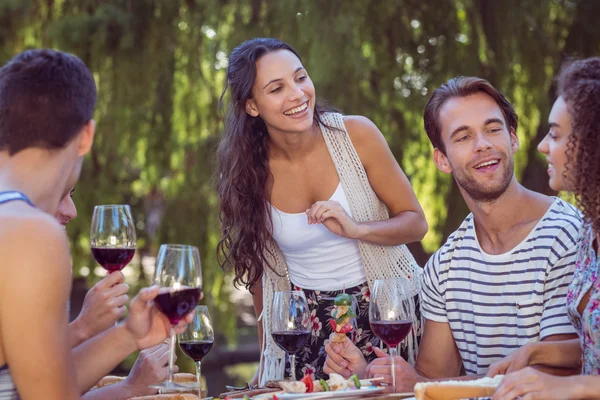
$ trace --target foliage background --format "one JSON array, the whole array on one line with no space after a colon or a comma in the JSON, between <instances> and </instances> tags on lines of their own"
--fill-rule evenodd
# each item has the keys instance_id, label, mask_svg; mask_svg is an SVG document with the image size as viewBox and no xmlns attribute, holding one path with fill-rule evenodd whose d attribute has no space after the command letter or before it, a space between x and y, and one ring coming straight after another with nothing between
<instances>
[{"instance_id":1,"label":"foliage background","mask_svg":"<svg viewBox=\"0 0 600 400\"><path fill-rule=\"evenodd\" d=\"M432 150L422 127L422 109L432 89L456 75L476 75L488 79L512 101L520 117L519 137L522 147L516 158L516 174L526 186L549 194L544 163L535 146L547 131L547 118L554 96L552 80L563 61L570 56L586 57L600 54L600 1L594 0L87 0L0 0L0 60L2 64L22 50L38 47L51 47L75 53L92 69L99 88L96 143L74 194L80 215L68 227L74 257L75 289L95 283L102 277L89 252L89 224L94 204L127 203L133 207L139 238L136 260L126 272L134 288L131 294L147 282L153 268L152 259L161 243L176 242L198 245L203 260L206 302L210 305L220 339L230 349L244 342L246 319L240 317L240 308L231 302L231 278L221 272L215 260L215 247L218 240L218 222L212 177L214 152L223 117L217 105L222 88L228 53L243 40L259 36L274 36L292 44L300 53L320 95L348 114L362 114L373 120L383 132L395 156L411 180L429 221L430 231L423 241L410 246L421 264L459 224L468 211L452 179L437 172L431 160ZM212 373L219 374L224 365L214 364ZM224 389L219 382L210 392L218 393ZM230 352L232 362L245 356Z\"/></svg>"}]
</instances>

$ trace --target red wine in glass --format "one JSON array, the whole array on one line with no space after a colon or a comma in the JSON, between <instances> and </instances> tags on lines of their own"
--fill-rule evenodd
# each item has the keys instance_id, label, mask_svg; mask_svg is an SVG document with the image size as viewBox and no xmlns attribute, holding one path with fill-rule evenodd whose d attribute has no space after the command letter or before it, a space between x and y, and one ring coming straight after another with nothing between
<instances>
[{"instance_id":1,"label":"red wine in glass","mask_svg":"<svg viewBox=\"0 0 600 400\"><path fill-rule=\"evenodd\" d=\"M371 321L370 324L373 333L391 348L395 348L406 338L412 327L412 321L408 320L400 320L396 321Z\"/></svg>"},{"instance_id":2,"label":"red wine in glass","mask_svg":"<svg viewBox=\"0 0 600 400\"><path fill-rule=\"evenodd\" d=\"M202 281L202 275L200 257L198 248L190 245L162 244L159 250L156 261L156 267L153 279L153 284L159 286L159 291L153 303L169 320L171 324L171 337L169 353L169 359L166 382L149 387L165 391L189 390L189 387L175 383L173 379L173 369L176 339L175 331L173 327L180 322L187 315L194 312L201 295Z\"/></svg>"},{"instance_id":3,"label":"red wine in glass","mask_svg":"<svg viewBox=\"0 0 600 400\"><path fill-rule=\"evenodd\" d=\"M200 298L201 288L184 288L177 290L163 289L159 290L159 294L154 300L156 307L168 317L171 324L176 325L181 319L194 310Z\"/></svg>"},{"instance_id":4,"label":"red wine in glass","mask_svg":"<svg viewBox=\"0 0 600 400\"><path fill-rule=\"evenodd\" d=\"M299 350L303 348L309 339L311 335L311 330L300 330L298 331L280 331L272 332L272 336L278 346L288 354L296 354Z\"/></svg>"},{"instance_id":5,"label":"red wine in glass","mask_svg":"<svg viewBox=\"0 0 600 400\"><path fill-rule=\"evenodd\" d=\"M110 273L122 270L132 259L135 252L135 248L115 248L95 247L91 247L92 254L97 262Z\"/></svg>"},{"instance_id":6,"label":"red wine in glass","mask_svg":"<svg viewBox=\"0 0 600 400\"><path fill-rule=\"evenodd\" d=\"M413 299L409 289L411 283L405 278L398 277L394 278L383 279L374 281L369 304L369 320L372 331L381 340L388 345L391 359L392 384L394 393L396 390L395 363L394 360L398 353L397 347L407 336L411 332L412 322L415 318Z\"/></svg>"},{"instance_id":7,"label":"red wine in glass","mask_svg":"<svg viewBox=\"0 0 600 400\"><path fill-rule=\"evenodd\" d=\"M203 361L202 360L208 353L212 348L214 343L214 339L210 340L178 341L181 351L195 362Z\"/></svg>"},{"instance_id":8,"label":"red wine in glass","mask_svg":"<svg viewBox=\"0 0 600 400\"><path fill-rule=\"evenodd\" d=\"M90 233L90 245L92 254L98 263L110 273L122 270L132 259L134 255L136 246L136 235L135 226L129 205L118 204L116 205L99 205L94 208Z\"/></svg>"},{"instance_id":9,"label":"red wine in glass","mask_svg":"<svg viewBox=\"0 0 600 400\"><path fill-rule=\"evenodd\" d=\"M202 387L201 368L201 364L203 359L213 346L214 342L214 333L209 311L207 306L201 305L196 307L194 318L183 333L179 335L179 346L184 353L193 360L196 367L196 375L198 394L200 399L205 398L206 396Z\"/></svg>"}]
</instances>

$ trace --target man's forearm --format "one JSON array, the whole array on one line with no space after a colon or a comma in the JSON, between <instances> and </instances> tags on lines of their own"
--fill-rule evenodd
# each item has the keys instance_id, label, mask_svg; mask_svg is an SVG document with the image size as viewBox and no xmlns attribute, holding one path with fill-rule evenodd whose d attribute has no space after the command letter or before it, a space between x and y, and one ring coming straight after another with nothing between
<instances>
[{"instance_id":1,"label":"man's forearm","mask_svg":"<svg viewBox=\"0 0 600 400\"><path fill-rule=\"evenodd\" d=\"M138 393L124 382L120 382L115 384L110 385L100 388L89 391L82 396L82 400L126 400L132 397L143 395L138 392Z\"/></svg>"},{"instance_id":2,"label":"man's forearm","mask_svg":"<svg viewBox=\"0 0 600 400\"><path fill-rule=\"evenodd\" d=\"M87 391L108 373L126 357L137 349L135 342L131 337L123 325L119 325L91 338L73 350L73 355L76 367L78 383L82 393Z\"/></svg>"}]
</instances>

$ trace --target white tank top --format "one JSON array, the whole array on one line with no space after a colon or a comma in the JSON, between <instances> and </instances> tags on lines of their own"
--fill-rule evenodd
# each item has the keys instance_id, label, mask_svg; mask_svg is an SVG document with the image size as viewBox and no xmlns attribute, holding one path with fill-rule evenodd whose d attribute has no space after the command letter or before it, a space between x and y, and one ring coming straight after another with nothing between
<instances>
[{"instance_id":1,"label":"white tank top","mask_svg":"<svg viewBox=\"0 0 600 400\"><path fill-rule=\"evenodd\" d=\"M286 213L271 206L273 225L273 237L280 248L287 262L290 280L295 285L305 289L329 291L353 287L366 281L365 270L359 248L358 241L339 236L331 232L322 224L309 225L306 213ZM340 182L330 200L334 200L339 202L352 218L349 204Z\"/></svg>"}]
</instances>

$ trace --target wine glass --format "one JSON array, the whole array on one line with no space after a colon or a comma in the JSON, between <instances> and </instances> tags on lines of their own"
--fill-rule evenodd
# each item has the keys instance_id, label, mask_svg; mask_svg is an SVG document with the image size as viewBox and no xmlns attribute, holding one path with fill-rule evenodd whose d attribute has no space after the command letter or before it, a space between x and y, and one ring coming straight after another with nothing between
<instances>
[{"instance_id":1,"label":"wine glass","mask_svg":"<svg viewBox=\"0 0 600 400\"><path fill-rule=\"evenodd\" d=\"M202 278L199 252L197 247L187 245L163 244L160 248L157 258L153 284L160 287L158 296L154 299L154 303L158 309L168 317L172 325L176 325L181 319L194 310L200 298L202 287ZM175 333L171 327L170 351L167 380L161 384L150 387L164 391L171 391L190 390L187 386L176 384L173 380L173 368L175 348Z\"/></svg>"},{"instance_id":2,"label":"wine glass","mask_svg":"<svg viewBox=\"0 0 600 400\"><path fill-rule=\"evenodd\" d=\"M392 383L394 392L396 392L395 371L395 364L394 359L397 355L397 347L407 336L411 331L413 322L415 318L412 295L411 297L406 280L402 278L389 278L391 279L375 280L373 287L373 291L370 298L369 311L369 319L371 328L374 334L389 347L392 360Z\"/></svg>"},{"instance_id":3,"label":"wine glass","mask_svg":"<svg viewBox=\"0 0 600 400\"><path fill-rule=\"evenodd\" d=\"M291 373L292 380L296 381L295 360L295 354L304 347L311 335L310 320L310 311L303 291L283 291L275 293L273 308L272 325L272 336L278 346L286 352L290 358Z\"/></svg>"},{"instance_id":4,"label":"wine glass","mask_svg":"<svg viewBox=\"0 0 600 400\"><path fill-rule=\"evenodd\" d=\"M179 346L183 353L194 361L196 368L197 383L199 392L199 398L201 399L205 397L202 392L201 369L201 362L211 349L214 343L214 333L209 312L207 306L201 305L196 307L194 319L183 333L178 336Z\"/></svg>"},{"instance_id":5,"label":"wine glass","mask_svg":"<svg viewBox=\"0 0 600 400\"><path fill-rule=\"evenodd\" d=\"M96 261L105 269L110 273L122 270L131 260L134 256L136 245L136 233L134 223L129 205L99 205L94 208L92 220L90 237L91 251Z\"/></svg>"}]
</instances>

